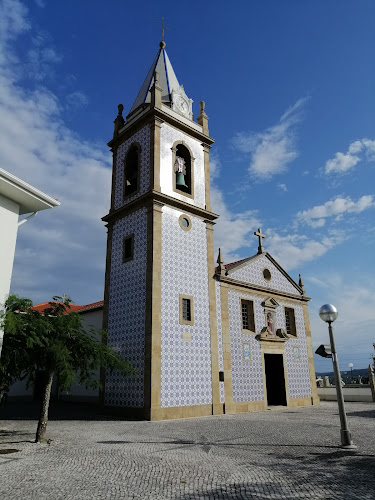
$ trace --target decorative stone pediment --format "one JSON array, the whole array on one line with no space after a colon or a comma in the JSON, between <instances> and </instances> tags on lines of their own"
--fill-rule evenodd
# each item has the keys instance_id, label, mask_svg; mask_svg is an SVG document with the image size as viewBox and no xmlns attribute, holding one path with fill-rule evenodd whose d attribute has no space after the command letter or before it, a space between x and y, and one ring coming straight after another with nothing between
<instances>
[{"instance_id":1,"label":"decorative stone pediment","mask_svg":"<svg viewBox=\"0 0 375 500\"><path fill-rule=\"evenodd\" d=\"M278 302L274 299L275 298L269 297L262 302L262 306L266 308L269 308L274 309L279 306Z\"/></svg>"},{"instance_id":2,"label":"decorative stone pediment","mask_svg":"<svg viewBox=\"0 0 375 500\"><path fill-rule=\"evenodd\" d=\"M192 106L193 100L188 97L185 92L183 85L180 85L178 89L172 89L172 109L177 112L187 117L192 120L193 120Z\"/></svg>"}]
</instances>

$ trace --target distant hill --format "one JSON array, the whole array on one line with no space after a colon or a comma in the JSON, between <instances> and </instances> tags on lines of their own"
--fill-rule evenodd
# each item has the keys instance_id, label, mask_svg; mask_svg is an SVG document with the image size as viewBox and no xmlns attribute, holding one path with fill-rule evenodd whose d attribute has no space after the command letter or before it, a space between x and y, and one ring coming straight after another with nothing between
<instances>
[{"instance_id":1,"label":"distant hill","mask_svg":"<svg viewBox=\"0 0 375 500\"><path fill-rule=\"evenodd\" d=\"M364 377L368 377L368 368L363 368L365 369L353 369L352 374L350 370L340 371L342 377L351 377L349 376L357 377L359 376ZM330 372L316 372L316 377L321 377L325 376L334 377L334 372L332 371Z\"/></svg>"}]
</instances>

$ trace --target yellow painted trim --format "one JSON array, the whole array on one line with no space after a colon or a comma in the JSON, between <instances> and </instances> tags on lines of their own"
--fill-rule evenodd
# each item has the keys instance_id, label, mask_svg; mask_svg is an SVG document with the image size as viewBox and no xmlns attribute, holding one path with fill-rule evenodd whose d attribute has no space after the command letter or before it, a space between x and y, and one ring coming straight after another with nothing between
<instances>
[{"instance_id":1,"label":"yellow painted trim","mask_svg":"<svg viewBox=\"0 0 375 500\"><path fill-rule=\"evenodd\" d=\"M208 273L207 277L208 281L209 303L210 336L211 356L211 374L212 394L213 414L223 414L223 405L220 401L219 367L218 341L217 328L217 318L215 281L213 277L214 275L214 257L213 234L213 224L206 222L207 257L207 261Z\"/></svg>"},{"instance_id":2,"label":"yellow painted trim","mask_svg":"<svg viewBox=\"0 0 375 500\"><path fill-rule=\"evenodd\" d=\"M199 405L178 407L158 408L151 408L151 421L157 421L171 419L189 418L196 417L212 416L212 404L208 404L204 405Z\"/></svg>"},{"instance_id":3,"label":"yellow painted trim","mask_svg":"<svg viewBox=\"0 0 375 500\"><path fill-rule=\"evenodd\" d=\"M312 400L314 405L320 405L320 399L317 392L316 380L316 376L314 364L313 351L312 344L311 331L309 319L308 305L304 303L303 309L305 328L305 332L307 345L308 357L309 369L311 388L312 396Z\"/></svg>"},{"instance_id":4,"label":"yellow painted trim","mask_svg":"<svg viewBox=\"0 0 375 500\"><path fill-rule=\"evenodd\" d=\"M230 336L229 323L228 294L228 288L222 287L220 282L221 311L222 329L223 355L224 373L225 412L226 413L235 413L235 409L233 400L232 381L231 358Z\"/></svg>"}]
</instances>

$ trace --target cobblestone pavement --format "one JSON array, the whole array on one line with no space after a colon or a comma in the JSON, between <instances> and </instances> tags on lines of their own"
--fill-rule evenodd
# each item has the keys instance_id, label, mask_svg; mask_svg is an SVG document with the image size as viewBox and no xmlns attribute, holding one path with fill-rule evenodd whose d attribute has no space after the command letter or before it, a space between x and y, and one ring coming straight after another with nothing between
<instances>
[{"instance_id":1,"label":"cobblestone pavement","mask_svg":"<svg viewBox=\"0 0 375 500\"><path fill-rule=\"evenodd\" d=\"M168 499L181 500L204 499L375 499L375 403L347 403L346 408L354 442L359 447L353 452L339 448L339 419L336 402L322 402L320 407L274 410L256 413L159 422L142 422L111 420L55 420L48 423L48 436L53 441L48 445L32 444L37 422L30 420L0 420L0 496L1 500L34 499L73 500L88 499ZM3 453L10 449L19 450L13 453Z\"/></svg>"}]
</instances>

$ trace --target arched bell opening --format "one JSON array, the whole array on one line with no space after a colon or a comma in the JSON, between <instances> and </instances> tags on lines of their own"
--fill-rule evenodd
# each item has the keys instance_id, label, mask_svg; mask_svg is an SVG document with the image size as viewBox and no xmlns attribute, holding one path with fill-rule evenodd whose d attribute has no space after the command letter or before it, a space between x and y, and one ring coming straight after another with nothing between
<instances>
[{"instance_id":1,"label":"arched bell opening","mask_svg":"<svg viewBox=\"0 0 375 500\"><path fill-rule=\"evenodd\" d=\"M193 195L193 180L192 169L193 159L189 150L184 144L179 143L173 148L174 156L174 187L176 191L179 191L191 196Z\"/></svg>"},{"instance_id":2,"label":"arched bell opening","mask_svg":"<svg viewBox=\"0 0 375 500\"><path fill-rule=\"evenodd\" d=\"M139 185L140 181L139 177L140 169L140 146L137 144L133 144L129 149L126 155L124 165L124 198L134 194L139 191Z\"/></svg>"}]
</instances>

